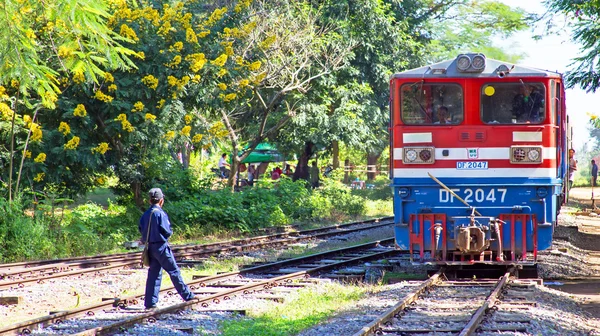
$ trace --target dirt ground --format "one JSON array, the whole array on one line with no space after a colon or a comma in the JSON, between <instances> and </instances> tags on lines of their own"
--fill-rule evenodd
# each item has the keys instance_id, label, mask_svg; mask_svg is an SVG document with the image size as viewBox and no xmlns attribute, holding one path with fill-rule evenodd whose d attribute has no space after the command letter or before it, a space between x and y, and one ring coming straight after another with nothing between
<instances>
[{"instance_id":1,"label":"dirt ground","mask_svg":"<svg viewBox=\"0 0 600 336\"><path fill-rule=\"evenodd\" d=\"M567 227L574 231L576 226L577 235L570 242L573 246L583 249L577 252L566 250L568 254L582 253L581 258L592 271L590 276L583 279L558 281L560 285L551 287L558 290L578 296L584 300L582 307L597 318L600 318L600 198L600 188L572 188L570 192L568 205L562 208L555 236L560 239L560 232ZM578 241L584 241L586 242L578 247Z\"/></svg>"}]
</instances>

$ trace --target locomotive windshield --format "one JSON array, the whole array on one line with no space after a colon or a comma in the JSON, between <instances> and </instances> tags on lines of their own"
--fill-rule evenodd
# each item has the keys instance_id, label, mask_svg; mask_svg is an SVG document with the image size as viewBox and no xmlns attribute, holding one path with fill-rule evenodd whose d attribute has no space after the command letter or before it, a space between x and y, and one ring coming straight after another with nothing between
<instances>
[{"instance_id":1,"label":"locomotive windshield","mask_svg":"<svg viewBox=\"0 0 600 336\"><path fill-rule=\"evenodd\" d=\"M404 84L401 88L401 115L403 123L409 125L433 125L458 124L462 122L464 118L463 97L462 87L456 84L440 83L425 83L422 81L410 84Z\"/></svg>"},{"instance_id":2,"label":"locomotive windshield","mask_svg":"<svg viewBox=\"0 0 600 336\"><path fill-rule=\"evenodd\" d=\"M488 123L510 124L541 123L545 120L545 86L541 83L528 83L520 82L518 83L491 83L482 86L481 97L481 117L483 122Z\"/></svg>"}]
</instances>

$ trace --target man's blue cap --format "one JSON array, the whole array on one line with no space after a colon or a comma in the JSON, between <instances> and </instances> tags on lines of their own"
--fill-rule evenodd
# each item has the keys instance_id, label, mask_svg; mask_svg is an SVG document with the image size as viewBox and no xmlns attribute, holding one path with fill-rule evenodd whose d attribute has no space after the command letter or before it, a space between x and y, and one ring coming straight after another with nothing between
<instances>
[{"instance_id":1,"label":"man's blue cap","mask_svg":"<svg viewBox=\"0 0 600 336\"><path fill-rule=\"evenodd\" d=\"M151 200L156 201L158 201L164 198L164 196L161 189L159 188L152 188L149 192L149 196Z\"/></svg>"}]
</instances>

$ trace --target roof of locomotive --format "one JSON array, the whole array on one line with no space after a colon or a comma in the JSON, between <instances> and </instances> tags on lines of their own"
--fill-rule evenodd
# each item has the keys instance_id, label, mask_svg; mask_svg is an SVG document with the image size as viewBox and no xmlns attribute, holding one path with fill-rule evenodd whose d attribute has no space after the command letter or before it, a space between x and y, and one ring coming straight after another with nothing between
<instances>
[{"instance_id":1,"label":"roof of locomotive","mask_svg":"<svg viewBox=\"0 0 600 336\"><path fill-rule=\"evenodd\" d=\"M425 78L455 78L460 77L464 78L493 77L509 78L532 77L548 77L561 78L560 73L512 64L502 61L487 58L482 54L461 54L456 58L425 66L405 71L392 75L392 78L412 78L416 77ZM472 69L465 71L458 70L458 59L466 56L472 60L474 56L482 56L485 60L485 68L479 71Z\"/></svg>"}]
</instances>

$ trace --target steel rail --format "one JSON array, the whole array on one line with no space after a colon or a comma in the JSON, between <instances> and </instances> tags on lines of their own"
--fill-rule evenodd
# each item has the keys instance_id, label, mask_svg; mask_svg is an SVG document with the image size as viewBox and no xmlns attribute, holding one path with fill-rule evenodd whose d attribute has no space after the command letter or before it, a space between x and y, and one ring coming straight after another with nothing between
<instances>
[{"instance_id":1,"label":"steel rail","mask_svg":"<svg viewBox=\"0 0 600 336\"><path fill-rule=\"evenodd\" d=\"M514 269L511 269L503 275L494 289L479 309L475 312L470 320L460 333L459 336L468 336L472 335L476 331L488 310L494 306L496 301L503 289L506 285Z\"/></svg>"},{"instance_id":2,"label":"steel rail","mask_svg":"<svg viewBox=\"0 0 600 336\"><path fill-rule=\"evenodd\" d=\"M442 279L440 279L444 272L444 270L442 267L437 273L432 276L422 284L413 292L405 296L403 300L398 303L379 316L373 321L369 324L364 327L358 332L352 336L365 336L373 333L380 328L383 323L390 319L399 312L407 307L408 305L417 300L418 296L426 290L431 287L437 284Z\"/></svg>"},{"instance_id":3,"label":"steel rail","mask_svg":"<svg viewBox=\"0 0 600 336\"><path fill-rule=\"evenodd\" d=\"M176 245L172 246L172 250L192 248L196 248L204 246L215 246L221 244L230 244L241 241L254 239L265 238L271 236L299 233L299 234L306 233L313 231L326 230L336 228L341 228L350 226L370 223L374 223L393 220L393 217L381 217L362 221L345 223L332 225L320 228L296 231L291 231L269 235L263 235L240 239L227 241L204 244L200 245L194 244ZM140 252L126 252L122 253L97 255L92 257L86 256L75 257L46 260L29 261L21 262L0 264L0 271L18 267L27 268L65 262L84 260L94 260L94 258L108 258L119 257L134 254L139 256ZM284 229L290 228L293 230L298 226L277 227L279 228Z\"/></svg>"},{"instance_id":4,"label":"steel rail","mask_svg":"<svg viewBox=\"0 0 600 336\"><path fill-rule=\"evenodd\" d=\"M377 241L329 251L307 256L295 258L249 268L236 272L230 272L202 278L188 283L189 286L196 288L195 286L203 287L209 284L215 284L233 278L239 277L245 274L261 272L265 272L275 268L305 262L310 262L318 259L331 258L344 253L349 253L376 247L380 246L380 244L392 244L395 240L391 238L385 240ZM67 311L55 313L42 317L8 326L4 328L0 329L0 335L23 335L29 333L35 328L40 328L52 324L61 322L65 319L86 315L93 315L95 311L116 307L125 307L131 303L138 302L136 301L145 295L142 293L124 299L116 298L99 303ZM324 271L344 265L360 261L390 256L399 253L395 250L387 250L389 251L378 252L363 256L324 265L282 276L304 276ZM183 303L183 307L189 305L206 303L206 298L202 298ZM227 294L218 294L210 296L210 300L227 296ZM173 291L175 287L170 287L159 291L164 294ZM245 286L234 288L235 291L244 290ZM278 281L278 277L267 281ZM256 284L244 285L247 286Z\"/></svg>"},{"instance_id":5,"label":"steel rail","mask_svg":"<svg viewBox=\"0 0 600 336\"><path fill-rule=\"evenodd\" d=\"M201 245L179 246L172 247L178 260L184 260L191 257L205 256L223 252L240 252L258 249L266 247L286 245L290 243L303 240L344 234L376 228L389 225L390 223L381 223L350 229L345 229L337 230L342 226L351 226L361 224L359 223L348 223L339 225L329 226L325 228L313 229L289 233L281 233L269 236L261 236L243 239ZM22 287L27 283L39 282L40 280L64 277L105 270L126 266L134 266L140 264L140 260L141 252L132 252L119 257L109 256L102 256L103 259L88 259L76 264L66 264L70 267L76 267L83 270L71 271L60 271L56 273L57 264L51 264L24 269L24 272L20 272L4 273L0 274L0 279L19 276L17 275L26 273L40 272L39 277L8 281L4 281L0 280L0 288ZM122 259L122 261L113 265L108 265L105 267L82 267L97 264L106 264L116 260ZM42 274L41 270L51 270L53 274ZM282 237L289 237L291 234L297 236L278 240L276 240ZM190 248L193 252L187 252Z\"/></svg>"}]
</instances>

